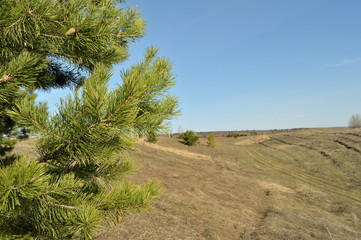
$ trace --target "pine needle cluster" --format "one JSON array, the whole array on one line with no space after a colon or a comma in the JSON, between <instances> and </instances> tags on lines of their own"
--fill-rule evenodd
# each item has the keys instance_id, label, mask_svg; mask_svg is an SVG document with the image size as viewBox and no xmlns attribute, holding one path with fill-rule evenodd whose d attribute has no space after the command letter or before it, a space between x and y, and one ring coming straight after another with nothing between
<instances>
[{"instance_id":1,"label":"pine needle cluster","mask_svg":"<svg viewBox=\"0 0 361 240\"><path fill-rule=\"evenodd\" d=\"M112 65L123 61L128 57L128 44L143 36L145 31L145 21L140 17L138 9L131 8L121 9L114 0L31 0L10 0L2 3L0 25L0 44L1 48L0 67L0 117L0 126L9 133L0 141L13 141L10 137L15 126L31 131L39 136L37 143L38 158L23 156L9 161L1 160L0 165L0 239L92 239L96 231L108 221L118 222L123 214L147 208L162 192L161 186L155 180L149 180L145 185L136 185L127 180L127 176L135 171L129 153L133 150L138 136L161 131L166 128L166 122L178 114L178 99L168 93L174 82L173 66L168 59L157 56L158 48L152 47L147 49L143 60L121 73L122 83L110 90L108 84L112 74ZM36 102L32 91L40 88L44 89L69 85L77 86L65 99L61 99L56 113L49 114L46 102Z\"/></svg>"}]
</instances>

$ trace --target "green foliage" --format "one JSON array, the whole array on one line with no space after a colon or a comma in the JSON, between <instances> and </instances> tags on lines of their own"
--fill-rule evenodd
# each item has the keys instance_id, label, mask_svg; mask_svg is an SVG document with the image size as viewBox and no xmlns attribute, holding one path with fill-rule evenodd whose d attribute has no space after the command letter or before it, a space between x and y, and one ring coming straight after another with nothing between
<instances>
[{"instance_id":1,"label":"green foliage","mask_svg":"<svg viewBox=\"0 0 361 240\"><path fill-rule=\"evenodd\" d=\"M140 16L140 11L131 7L124 9L116 4L124 1L107 0L69 0L65 1L53 0L8 0L1 1L0 16L0 119L0 145L3 138L11 136L17 131L17 125L16 119L11 119L6 113L8 108L12 108L15 102L25 95L20 93L18 89L24 89L26 95L37 89L46 89L73 86L79 87L83 84L85 76L93 72L96 64L101 63L109 67L113 64L122 62L127 59L129 44L145 35L145 22Z\"/></svg>"},{"instance_id":2,"label":"green foliage","mask_svg":"<svg viewBox=\"0 0 361 240\"><path fill-rule=\"evenodd\" d=\"M198 144L199 142L199 138L197 134L193 131L191 130L187 130L187 131L179 135L179 138L183 140L184 140L184 144L189 145L187 146L192 146Z\"/></svg>"},{"instance_id":3,"label":"green foliage","mask_svg":"<svg viewBox=\"0 0 361 240\"><path fill-rule=\"evenodd\" d=\"M216 144L215 134L214 136L214 134L210 134L207 139L207 145L212 148L214 148Z\"/></svg>"},{"instance_id":4,"label":"green foliage","mask_svg":"<svg viewBox=\"0 0 361 240\"><path fill-rule=\"evenodd\" d=\"M236 138L246 136L248 135L246 134L232 133L233 134L228 134L227 137L232 137Z\"/></svg>"},{"instance_id":5,"label":"green foliage","mask_svg":"<svg viewBox=\"0 0 361 240\"><path fill-rule=\"evenodd\" d=\"M150 132L162 129L161 123L177 113L177 98L165 94L172 82L171 66L166 64L163 59L155 57L156 49L150 48L142 62L123 75L123 84L111 92L106 86L110 77L109 70L102 66L96 67L96 73L86 80L81 94L77 91L60 101L58 113L48 116L46 103L34 103L34 99L24 98L7 114L24 126L41 134L38 143L39 158L35 160L21 159L8 166L1 169L0 181L2 185L0 214L3 218L3 226L10 234L20 227L24 235L29 234L61 239L79 237L87 240L106 217L116 221L116 213L138 210L149 206L162 191L158 184L151 182L142 187L125 182L124 184L114 184L114 180L124 180L126 175L133 172L131 161L119 153L130 150L136 141L136 133L141 130ZM148 61L148 66L142 70L137 66L144 66L144 61ZM153 73L155 66L162 74ZM147 100L151 102L149 106L143 107ZM153 77L140 77L151 73ZM134 94L128 93L131 88Z\"/></svg>"},{"instance_id":6,"label":"green foliage","mask_svg":"<svg viewBox=\"0 0 361 240\"><path fill-rule=\"evenodd\" d=\"M238 138L239 134L233 133L229 134L228 133L227 137L231 137Z\"/></svg>"},{"instance_id":7,"label":"green foliage","mask_svg":"<svg viewBox=\"0 0 361 240\"><path fill-rule=\"evenodd\" d=\"M147 209L162 192L162 187L151 179L144 185L135 185L127 180L127 175L134 172L132 162L127 153L134 149L137 136L165 130L165 123L178 114L178 99L167 92L175 83L171 65L168 59L157 57L158 50L153 47L148 48L143 60L121 73L123 83L112 90L108 88L108 82L112 74L112 65L123 61L127 58L128 45L145 34L145 22L139 17L139 11L133 8L121 9L114 0L71 0L67 1L49 0L11 0L2 2L0 24L0 147L0 157L10 150L15 143L10 136L27 136L27 129L39 135L37 142L38 158L21 157L9 159L2 158L0 165L0 239L91 239L97 229L109 221L117 222L119 214ZM56 113L49 115L46 102L36 103L32 91L39 88L71 86L77 86L65 99L61 99Z\"/></svg>"},{"instance_id":8,"label":"green foliage","mask_svg":"<svg viewBox=\"0 0 361 240\"><path fill-rule=\"evenodd\" d=\"M158 140L158 136L155 132L151 132L147 134L147 141L151 143L156 143Z\"/></svg>"},{"instance_id":9,"label":"green foliage","mask_svg":"<svg viewBox=\"0 0 361 240\"><path fill-rule=\"evenodd\" d=\"M353 128L356 128L361 127L361 116L359 114L355 114L351 116L349 120L349 126Z\"/></svg>"},{"instance_id":10,"label":"green foliage","mask_svg":"<svg viewBox=\"0 0 361 240\"><path fill-rule=\"evenodd\" d=\"M14 139L6 138L1 141L0 150L0 156L5 156L6 153L11 151L12 149L13 151L14 145L18 142ZM0 158L0 160L2 160L5 158Z\"/></svg>"}]
</instances>

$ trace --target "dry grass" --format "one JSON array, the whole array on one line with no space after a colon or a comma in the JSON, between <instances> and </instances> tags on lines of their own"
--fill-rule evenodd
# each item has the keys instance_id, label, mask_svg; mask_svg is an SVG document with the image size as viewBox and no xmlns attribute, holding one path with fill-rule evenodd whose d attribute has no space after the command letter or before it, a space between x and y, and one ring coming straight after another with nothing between
<instances>
[{"instance_id":1,"label":"dry grass","mask_svg":"<svg viewBox=\"0 0 361 240\"><path fill-rule=\"evenodd\" d=\"M270 134L266 136L241 138L244 142L240 145L240 139L230 138L216 140L217 147L213 149L206 147L206 139L201 139L201 144L193 147L184 146L175 139L161 138L157 144L140 143L135 156L139 169L136 176L132 176L133 181L142 182L149 178L159 179L166 191L156 205L149 211L125 217L121 225L107 228L99 233L99 239L134 239L282 239L361 239L361 131L356 129L310 129L291 132ZM18 144L17 152L29 152L33 141Z\"/></svg>"}]
</instances>

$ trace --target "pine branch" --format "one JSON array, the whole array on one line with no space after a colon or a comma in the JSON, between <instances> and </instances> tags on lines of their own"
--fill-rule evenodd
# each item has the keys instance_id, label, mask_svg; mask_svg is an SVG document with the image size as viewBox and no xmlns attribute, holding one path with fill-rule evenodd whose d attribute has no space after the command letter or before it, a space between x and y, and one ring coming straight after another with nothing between
<instances>
[{"instance_id":1,"label":"pine branch","mask_svg":"<svg viewBox=\"0 0 361 240\"><path fill-rule=\"evenodd\" d=\"M36 177L33 177L29 182L16 186L10 186L10 188L8 189L13 190L17 190L27 186L32 183L36 180Z\"/></svg>"},{"instance_id":2,"label":"pine branch","mask_svg":"<svg viewBox=\"0 0 361 240\"><path fill-rule=\"evenodd\" d=\"M41 196L48 195L53 193L57 193L58 192L66 189L70 189L74 187L73 186L76 184L74 182L71 186L67 186L62 188L60 188L53 190L47 192L41 193L36 194L36 196Z\"/></svg>"},{"instance_id":3,"label":"pine branch","mask_svg":"<svg viewBox=\"0 0 361 240\"><path fill-rule=\"evenodd\" d=\"M25 13L25 15L21 16L14 21L14 22L9 25L4 27L4 28L8 28L12 27L18 23L20 21L26 17L28 13Z\"/></svg>"},{"instance_id":4,"label":"pine branch","mask_svg":"<svg viewBox=\"0 0 361 240\"><path fill-rule=\"evenodd\" d=\"M54 35L46 34L42 34L42 36L56 39L61 39L63 40L68 39L66 37Z\"/></svg>"},{"instance_id":5,"label":"pine branch","mask_svg":"<svg viewBox=\"0 0 361 240\"><path fill-rule=\"evenodd\" d=\"M140 32L139 32L135 34L124 34L120 33L116 34L112 33L104 34L100 34L92 36L89 37L91 38L97 38L109 36L116 37L120 37L124 38L131 37L137 37L142 33Z\"/></svg>"},{"instance_id":6,"label":"pine branch","mask_svg":"<svg viewBox=\"0 0 361 240\"><path fill-rule=\"evenodd\" d=\"M70 145L73 144L79 140L88 132L95 127L100 124L105 123L109 121L126 105L131 98L132 96L132 92L128 97L122 104L122 105L113 112L108 118L101 120L97 121L99 122L94 123L86 128L85 130L80 133L78 137L67 143ZM151 94L158 91L164 87L165 86L161 85L156 88L137 98L132 101L132 102L136 102L144 98L145 98ZM158 77L164 72L168 69L164 68L161 72L159 72L157 77ZM132 91L133 93L135 89L135 86Z\"/></svg>"},{"instance_id":7,"label":"pine branch","mask_svg":"<svg viewBox=\"0 0 361 240\"><path fill-rule=\"evenodd\" d=\"M64 167L60 166L57 165L47 161L51 158L51 154L46 154L48 155L42 156L36 159L37 162L41 163L45 163L58 169L67 170Z\"/></svg>"},{"instance_id":8,"label":"pine branch","mask_svg":"<svg viewBox=\"0 0 361 240\"><path fill-rule=\"evenodd\" d=\"M48 2L48 0L43 1L42 4L39 5L38 8L31 10L30 9L30 0L28 2L28 13L31 15L35 15L33 13L37 11L37 10ZM39 16L38 14L37 16Z\"/></svg>"},{"instance_id":9,"label":"pine branch","mask_svg":"<svg viewBox=\"0 0 361 240\"><path fill-rule=\"evenodd\" d=\"M135 122L134 121L134 125L139 127L140 128L147 128L156 129L164 126L163 124L155 125L149 125L139 124Z\"/></svg>"},{"instance_id":10,"label":"pine branch","mask_svg":"<svg viewBox=\"0 0 361 240\"><path fill-rule=\"evenodd\" d=\"M130 94L128 98L123 102L121 106L114 111L108 118L103 120L104 123L110 121L114 116L116 114L125 106L131 97L132 94ZM135 86L132 91L132 93L134 92L135 88Z\"/></svg>"},{"instance_id":11,"label":"pine branch","mask_svg":"<svg viewBox=\"0 0 361 240\"><path fill-rule=\"evenodd\" d=\"M95 55L97 56L92 56L87 53L83 51L79 50L80 53L91 59L102 60L107 59L103 57L102 57Z\"/></svg>"},{"instance_id":12,"label":"pine branch","mask_svg":"<svg viewBox=\"0 0 361 240\"><path fill-rule=\"evenodd\" d=\"M99 122L94 123L86 128L85 130L81 132L79 136L68 143L70 145L75 143L82 138L85 134L98 125L102 123L102 121L97 121Z\"/></svg>"},{"instance_id":13,"label":"pine branch","mask_svg":"<svg viewBox=\"0 0 361 240\"><path fill-rule=\"evenodd\" d=\"M68 57L72 59L77 59L77 56L68 54L64 52L57 52L46 49L33 49L37 51L48 53L56 56L64 56ZM34 50L30 48L29 48L27 49L30 50Z\"/></svg>"},{"instance_id":14,"label":"pine branch","mask_svg":"<svg viewBox=\"0 0 361 240\"><path fill-rule=\"evenodd\" d=\"M136 14L135 11L134 14L133 12L129 18L128 16L128 18L120 27L120 29L122 29L135 18Z\"/></svg>"},{"instance_id":15,"label":"pine branch","mask_svg":"<svg viewBox=\"0 0 361 240\"><path fill-rule=\"evenodd\" d=\"M90 14L87 15L86 18L81 25L77 28L77 32L81 30L87 21L89 19L90 19L93 14L95 9L95 5L93 5L93 7L90 13Z\"/></svg>"},{"instance_id":16,"label":"pine branch","mask_svg":"<svg viewBox=\"0 0 361 240\"><path fill-rule=\"evenodd\" d=\"M82 5L83 4L82 1L79 1L79 5L78 6L74 8L74 10L70 15L69 17L65 18L64 19L62 23L63 26L65 22L69 20L75 15L77 11Z\"/></svg>"},{"instance_id":17,"label":"pine branch","mask_svg":"<svg viewBox=\"0 0 361 240\"><path fill-rule=\"evenodd\" d=\"M13 76L17 74L16 73L22 69L22 68L29 62L27 61L25 62L13 72L10 73L6 75L3 75L1 79L0 77L0 83L8 82L14 79Z\"/></svg>"},{"instance_id":18,"label":"pine branch","mask_svg":"<svg viewBox=\"0 0 361 240\"><path fill-rule=\"evenodd\" d=\"M136 205L130 206L126 208L122 209L125 211L133 209L138 209L142 207L142 206L146 206L146 204L148 200L147 198L144 198L142 202Z\"/></svg>"},{"instance_id":19,"label":"pine branch","mask_svg":"<svg viewBox=\"0 0 361 240\"><path fill-rule=\"evenodd\" d=\"M83 105L79 108L81 109L79 109L71 115L68 119L68 121L69 121L73 120L75 116L76 116L80 113L86 110L87 108Z\"/></svg>"},{"instance_id":20,"label":"pine branch","mask_svg":"<svg viewBox=\"0 0 361 240\"><path fill-rule=\"evenodd\" d=\"M39 123L33 119L29 116L24 113L23 111L19 110L19 112L21 115L29 120L44 131L49 134L50 134L55 137L62 140L63 141L69 143L69 141L54 133L47 129Z\"/></svg>"},{"instance_id":21,"label":"pine branch","mask_svg":"<svg viewBox=\"0 0 361 240\"><path fill-rule=\"evenodd\" d=\"M120 107L113 112L108 118L103 121L106 122L107 122L111 120L114 116L116 114L121 110L130 99L135 89L135 86L132 90L131 94L129 94L129 96ZM159 90L164 87L162 86L161 86L149 92L133 100L132 102L136 102L142 99ZM166 69L163 70L163 71L158 74L158 76L163 73Z\"/></svg>"},{"instance_id":22,"label":"pine branch","mask_svg":"<svg viewBox=\"0 0 361 240\"><path fill-rule=\"evenodd\" d=\"M80 209L77 207L67 205L59 204L58 204L46 201L45 199L41 198L40 199L41 201L48 205L50 205L56 207L67 209L73 209L71 210L76 209Z\"/></svg>"}]
</instances>

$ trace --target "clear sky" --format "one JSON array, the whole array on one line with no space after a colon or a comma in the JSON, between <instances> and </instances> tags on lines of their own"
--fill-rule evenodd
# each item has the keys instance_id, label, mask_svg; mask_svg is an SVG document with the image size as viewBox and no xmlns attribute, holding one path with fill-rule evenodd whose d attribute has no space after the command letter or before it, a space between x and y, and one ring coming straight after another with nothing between
<instances>
[{"instance_id":1,"label":"clear sky","mask_svg":"<svg viewBox=\"0 0 361 240\"><path fill-rule=\"evenodd\" d=\"M171 91L179 97L182 115L172 121L173 132L177 132L178 128L200 131L270 129L347 126L350 115L361 112L361 0L353 0L195 0L172 1L168 0L128 0L127 5L137 5L148 24L147 36L131 46L130 51L131 56L128 62L115 68L112 83L121 83L119 71L140 60L146 47L154 45L160 48L160 55L168 57L175 65L174 71L177 76L177 84ZM59 97L64 96L64 91L53 91L50 95L41 93L38 100L48 100L51 110Z\"/></svg>"}]
</instances>

